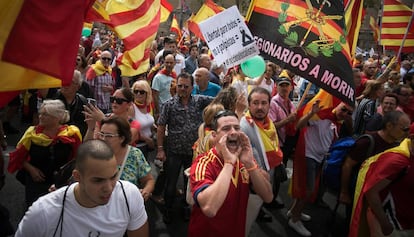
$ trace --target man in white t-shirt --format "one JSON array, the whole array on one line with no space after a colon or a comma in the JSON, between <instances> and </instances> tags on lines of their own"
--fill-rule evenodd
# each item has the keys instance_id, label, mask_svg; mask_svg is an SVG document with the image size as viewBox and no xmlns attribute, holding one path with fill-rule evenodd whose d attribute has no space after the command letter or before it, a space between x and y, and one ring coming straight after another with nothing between
<instances>
[{"instance_id":1,"label":"man in white t-shirt","mask_svg":"<svg viewBox=\"0 0 414 237\"><path fill-rule=\"evenodd\" d=\"M38 237L47 236L123 236L126 232L129 237L149 236L147 217L142 196L141 196L137 187L131 183L117 180L118 170L117 162L111 149L104 141L96 140L89 140L82 144L77 151L76 166L72 174L76 183L48 194L38 199L28 210L19 225L15 236L34 236Z\"/></svg>"}]
</instances>

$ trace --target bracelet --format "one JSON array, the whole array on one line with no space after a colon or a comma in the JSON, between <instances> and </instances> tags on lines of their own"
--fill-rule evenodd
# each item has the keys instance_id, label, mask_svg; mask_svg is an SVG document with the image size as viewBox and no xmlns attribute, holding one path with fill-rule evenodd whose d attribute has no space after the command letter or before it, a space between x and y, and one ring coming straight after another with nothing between
<instances>
[{"instance_id":1,"label":"bracelet","mask_svg":"<svg viewBox=\"0 0 414 237\"><path fill-rule=\"evenodd\" d=\"M253 171L259 168L257 164L256 165L256 162L254 166L250 168L246 168L246 169L248 172Z\"/></svg>"},{"instance_id":2,"label":"bracelet","mask_svg":"<svg viewBox=\"0 0 414 237\"><path fill-rule=\"evenodd\" d=\"M234 168L235 164L230 161L224 161L225 164L231 164Z\"/></svg>"}]
</instances>

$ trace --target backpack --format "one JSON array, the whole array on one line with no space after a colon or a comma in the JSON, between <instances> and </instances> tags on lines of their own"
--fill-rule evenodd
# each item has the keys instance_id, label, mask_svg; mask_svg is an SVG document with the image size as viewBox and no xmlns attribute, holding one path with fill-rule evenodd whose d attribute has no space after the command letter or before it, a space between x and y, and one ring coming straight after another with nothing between
<instances>
[{"instance_id":1,"label":"backpack","mask_svg":"<svg viewBox=\"0 0 414 237\"><path fill-rule=\"evenodd\" d=\"M374 149L375 143L374 138L369 134L364 134L356 138L352 137L348 137L342 138L333 143L330 148L327 156L325 162L322 173L322 176L324 184L327 188L338 193L339 193L341 184L341 175L342 165L349 152L351 148L353 148L357 140L365 137L369 138L369 146L366 153L369 158L372 154Z\"/></svg>"}]
</instances>

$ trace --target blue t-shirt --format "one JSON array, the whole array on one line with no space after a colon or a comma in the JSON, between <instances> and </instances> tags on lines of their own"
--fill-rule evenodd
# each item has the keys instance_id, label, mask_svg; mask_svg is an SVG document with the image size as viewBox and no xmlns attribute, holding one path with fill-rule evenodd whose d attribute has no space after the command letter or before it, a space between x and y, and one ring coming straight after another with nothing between
<instances>
[{"instance_id":1,"label":"blue t-shirt","mask_svg":"<svg viewBox=\"0 0 414 237\"><path fill-rule=\"evenodd\" d=\"M195 85L193 89L192 94L194 95L198 94L199 95L203 95L215 97L219 92L221 89L221 87L216 84L209 82L208 81L208 85L206 90L202 91L200 90L198 85Z\"/></svg>"}]
</instances>

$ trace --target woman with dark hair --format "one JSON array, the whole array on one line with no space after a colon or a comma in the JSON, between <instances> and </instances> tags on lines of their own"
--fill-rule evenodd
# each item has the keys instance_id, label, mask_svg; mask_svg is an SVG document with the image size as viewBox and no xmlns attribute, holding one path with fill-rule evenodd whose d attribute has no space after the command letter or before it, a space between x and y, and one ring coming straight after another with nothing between
<instances>
[{"instance_id":1,"label":"woman with dark hair","mask_svg":"<svg viewBox=\"0 0 414 237\"><path fill-rule=\"evenodd\" d=\"M65 124L69 121L69 113L65 108L64 104L59 100L45 100L42 104L39 110L39 124L28 128L18 144L16 150L10 153L10 162L7 170L11 173L20 170L16 176L20 182L24 183L25 187L26 203L28 207L41 196L48 193L49 187L55 183L54 174L61 167L66 163L74 158L77 148L81 144L82 138L79 129L73 125L69 126Z\"/></svg>"},{"instance_id":2,"label":"woman with dark hair","mask_svg":"<svg viewBox=\"0 0 414 237\"><path fill-rule=\"evenodd\" d=\"M112 109L112 113L106 114L106 115L97 107L91 104L84 107L85 119L88 124L88 130L85 136L85 140L88 140L94 138L94 132L97 133L100 129L100 122L105 118L111 117L115 115L119 117L124 119L130 123L130 128L132 136L130 144L134 146L139 139L140 125L138 121L130 117L128 112L134 100L134 95L129 88L123 88L115 91L113 95L110 98L111 105Z\"/></svg>"},{"instance_id":3,"label":"woman with dark hair","mask_svg":"<svg viewBox=\"0 0 414 237\"><path fill-rule=\"evenodd\" d=\"M105 118L101 123L100 130L97 134L97 138L106 142L112 149L118 164L119 171L118 178L121 180L125 180L137 185L140 189L140 191L145 201L150 197L154 189L155 180L151 174L151 167L146 160L143 154L139 149L129 145L131 141L131 133L129 123L124 119L117 116L112 116L109 118Z\"/></svg>"}]
</instances>

